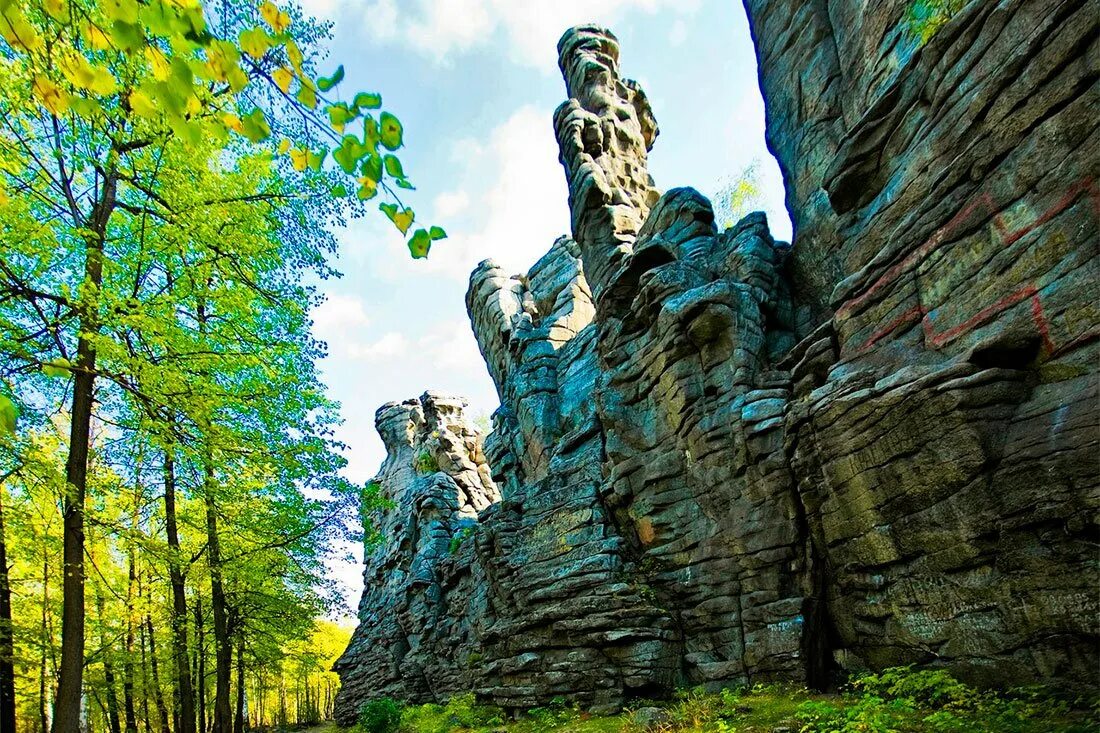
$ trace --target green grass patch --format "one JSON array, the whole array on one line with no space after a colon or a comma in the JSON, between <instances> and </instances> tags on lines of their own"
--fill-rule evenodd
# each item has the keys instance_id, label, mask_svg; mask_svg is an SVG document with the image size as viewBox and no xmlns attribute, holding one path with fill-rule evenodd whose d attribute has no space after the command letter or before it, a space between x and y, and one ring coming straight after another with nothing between
<instances>
[{"instance_id":1,"label":"green grass patch","mask_svg":"<svg viewBox=\"0 0 1100 733\"><path fill-rule=\"evenodd\" d=\"M363 733L772 733L786 729L790 733L1100 733L1100 706L1093 699L1069 702L1036 688L997 692L979 690L962 683L943 670L915 670L905 667L856 677L838 694L815 693L792 685L764 685L709 693L701 689L682 691L671 701L638 701L616 716L594 716L558 699L548 706L527 711L515 719L500 708L478 704L473 695L457 696L444 705L407 706L400 709L400 721L385 731L361 729Z\"/></svg>"}]
</instances>

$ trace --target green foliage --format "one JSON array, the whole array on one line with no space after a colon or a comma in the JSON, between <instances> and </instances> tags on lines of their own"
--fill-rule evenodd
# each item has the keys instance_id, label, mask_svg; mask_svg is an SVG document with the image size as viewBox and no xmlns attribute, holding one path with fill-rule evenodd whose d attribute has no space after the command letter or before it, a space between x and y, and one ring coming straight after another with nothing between
<instances>
[{"instance_id":1,"label":"green foliage","mask_svg":"<svg viewBox=\"0 0 1100 733\"><path fill-rule=\"evenodd\" d=\"M465 540L472 536L476 529L472 526L467 526L455 534L451 539L449 545L449 553L453 555L458 552Z\"/></svg>"},{"instance_id":2,"label":"green foliage","mask_svg":"<svg viewBox=\"0 0 1100 733\"><path fill-rule=\"evenodd\" d=\"M1021 691L1002 696L978 692L937 671L914 672L905 668L857 678L848 692L840 695L817 694L796 686L759 684L752 687L708 692L701 688L680 691L672 702L639 701L620 716L592 716L561 698L529 711L518 720L504 725L501 711L477 705L472 695L461 696L444 705L429 705L405 708L400 733L681 733L771 733L779 728L806 733L934 733L1082 733L1098 729L1082 711L1072 712L1065 705L1038 691ZM635 718L637 708L661 707L663 715L644 724Z\"/></svg>"},{"instance_id":3,"label":"green foliage","mask_svg":"<svg viewBox=\"0 0 1100 733\"><path fill-rule=\"evenodd\" d=\"M401 724L403 705L390 698L380 698L366 702L359 710L359 725L362 733L397 733Z\"/></svg>"},{"instance_id":4,"label":"green foliage","mask_svg":"<svg viewBox=\"0 0 1100 733\"><path fill-rule=\"evenodd\" d=\"M956 14L963 8L968 0L913 0L906 12L904 21L906 32L921 45L926 43Z\"/></svg>"},{"instance_id":5,"label":"green foliage","mask_svg":"<svg viewBox=\"0 0 1100 733\"><path fill-rule=\"evenodd\" d=\"M957 680L945 670L915 670L910 667L897 667L859 677L851 682L852 693L830 700L810 700L799 705L798 714L804 733L889 733L893 731L913 730L940 733L981 733L985 731L1001 731L1016 733L1088 730L1088 723L1074 719L1067 704L1037 690L1017 690L1004 693L977 690Z\"/></svg>"},{"instance_id":6,"label":"green foliage","mask_svg":"<svg viewBox=\"0 0 1100 733\"><path fill-rule=\"evenodd\" d=\"M437 461L430 451L424 450L419 453L416 458L413 465L414 469L419 473L424 474L439 472L439 466Z\"/></svg>"},{"instance_id":7,"label":"green foliage","mask_svg":"<svg viewBox=\"0 0 1100 733\"><path fill-rule=\"evenodd\" d=\"M445 705L431 704L406 708L401 717L400 733L447 733L464 730L478 730L488 727L499 726L504 723L505 715L501 709L495 706L479 704L474 694L469 693L450 698Z\"/></svg>"}]
</instances>

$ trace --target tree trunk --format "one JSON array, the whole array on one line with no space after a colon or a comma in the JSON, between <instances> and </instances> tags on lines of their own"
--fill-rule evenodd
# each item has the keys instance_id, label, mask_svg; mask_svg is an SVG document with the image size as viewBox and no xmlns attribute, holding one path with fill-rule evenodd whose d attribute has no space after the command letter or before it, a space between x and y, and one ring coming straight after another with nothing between
<instances>
[{"instance_id":1,"label":"tree trunk","mask_svg":"<svg viewBox=\"0 0 1100 733\"><path fill-rule=\"evenodd\" d=\"M176 486L174 461L170 451L166 449L164 459L164 499L167 540L171 557L169 569L173 600L172 620L174 669L177 695L176 702L179 724L178 733L196 733L195 716L195 701L189 662L187 631L187 607L184 574L181 566L180 543L178 533L176 511Z\"/></svg>"},{"instance_id":2,"label":"tree trunk","mask_svg":"<svg viewBox=\"0 0 1100 733\"><path fill-rule=\"evenodd\" d=\"M106 699L105 709L107 714L107 721L110 733L121 733L121 727L116 690L116 680L110 654L111 650L111 645L105 629L105 605L101 587L95 587L96 608L100 629L100 641L102 645L103 663Z\"/></svg>"},{"instance_id":3,"label":"tree trunk","mask_svg":"<svg viewBox=\"0 0 1100 733\"><path fill-rule=\"evenodd\" d=\"M227 611L222 575L220 548L220 539L218 533L216 504L213 492L214 476L212 464L208 457L205 469L205 494L208 541L207 554L211 578L211 607L213 618L215 641L216 687L213 728L213 733L232 733L231 681L232 677L232 649L229 637Z\"/></svg>"},{"instance_id":4,"label":"tree trunk","mask_svg":"<svg viewBox=\"0 0 1100 733\"><path fill-rule=\"evenodd\" d=\"M149 642L150 663L153 685L153 692L160 723L160 729L162 733L170 733L169 712L163 696L158 669L158 661L156 652L155 633L151 617L146 614L145 621Z\"/></svg>"},{"instance_id":5,"label":"tree trunk","mask_svg":"<svg viewBox=\"0 0 1100 733\"><path fill-rule=\"evenodd\" d=\"M196 676L198 687L198 728L204 733L207 729L206 682L204 630L201 599L196 597L195 618L197 642L196 657Z\"/></svg>"},{"instance_id":6,"label":"tree trunk","mask_svg":"<svg viewBox=\"0 0 1100 733\"><path fill-rule=\"evenodd\" d=\"M139 623L139 638L142 684L142 713L145 733L150 733L153 729L151 723L149 700L150 685L149 681L147 660L146 653L146 633L144 624Z\"/></svg>"},{"instance_id":7,"label":"tree trunk","mask_svg":"<svg viewBox=\"0 0 1100 733\"><path fill-rule=\"evenodd\" d=\"M245 733L246 729L246 716L245 718L246 704L245 671L244 654L244 636L241 632L238 639L237 662L237 687L236 708L234 726L235 733Z\"/></svg>"},{"instance_id":8,"label":"tree trunk","mask_svg":"<svg viewBox=\"0 0 1100 733\"><path fill-rule=\"evenodd\" d=\"M43 543L43 570L42 607L40 636L41 652L40 656L39 703L40 732L45 733L49 730L47 676L47 651L49 647L50 635L48 624L49 584L49 557L47 544Z\"/></svg>"},{"instance_id":9,"label":"tree trunk","mask_svg":"<svg viewBox=\"0 0 1100 733\"><path fill-rule=\"evenodd\" d=\"M0 733L16 733L14 670L14 649L11 598L6 551L2 501L3 488L0 488Z\"/></svg>"},{"instance_id":10,"label":"tree trunk","mask_svg":"<svg viewBox=\"0 0 1100 733\"><path fill-rule=\"evenodd\" d=\"M62 649L57 696L55 702L53 733L72 733L80 728L82 714L82 690L85 642L84 573L84 511L95 382L96 356L94 337L100 329L97 308L94 303L81 309L70 419L69 451L66 466L66 488L64 502L63 556L64 566L63 578ZM108 221L114 209L117 175L111 170L105 178L101 193L86 223L90 233L86 240L84 281L97 290L102 285L104 244Z\"/></svg>"},{"instance_id":11,"label":"tree trunk","mask_svg":"<svg viewBox=\"0 0 1100 733\"><path fill-rule=\"evenodd\" d=\"M136 582L136 558L134 548L132 544L129 554L127 594L126 603L127 623L125 645L126 653L123 672L124 676L123 687L125 726L125 733L137 733L137 719L134 696L134 644L135 640L134 621L136 614L134 605Z\"/></svg>"}]
</instances>

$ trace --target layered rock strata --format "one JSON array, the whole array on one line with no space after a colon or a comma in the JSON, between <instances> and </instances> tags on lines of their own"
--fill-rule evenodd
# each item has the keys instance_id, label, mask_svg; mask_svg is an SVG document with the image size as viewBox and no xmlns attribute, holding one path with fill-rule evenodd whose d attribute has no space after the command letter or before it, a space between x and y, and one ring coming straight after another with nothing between
<instances>
[{"instance_id":1,"label":"layered rock strata","mask_svg":"<svg viewBox=\"0 0 1100 733\"><path fill-rule=\"evenodd\" d=\"M1095 688L1097 681L1097 460L1097 227L1096 97L1097 19L1083 3L971 2L921 46L907 19L907 5L746 0L758 49L770 144L784 171L796 245L774 241L761 213L719 233L709 202L691 188L658 193L645 164L658 129L642 89L619 75L617 40L601 27L575 27L558 44L569 99L554 116L570 196L573 238L563 238L523 277L485 261L473 274L466 299L474 330L501 399L483 454L461 482L443 465L433 479L398 473L416 440L395 440L381 480L407 496L382 519L386 545L369 558L361 627L338 667L345 681L338 711L345 720L371 695L428 701L467 689L509 708L531 707L561 696L601 709L689 684L729 685L784 678L823 686L840 670L911 663L944 665L975 681L1004 684L1044 681ZM469 498L475 475L482 499L448 503L447 521L416 507L453 483ZM387 524L429 526L435 547L471 535L456 555L423 549Z\"/></svg>"},{"instance_id":2,"label":"layered rock strata","mask_svg":"<svg viewBox=\"0 0 1100 733\"><path fill-rule=\"evenodd\" d=\"M473 558L478 514L500 501L483 455L481 433L465 413L466 401L429 391L419 398L382 406L376 413L376 425L388 455L377 476L369 484L376 506L363 520L373 531L367 536L365 590L358 611L360 622L345 653L335 665L343 683L336 699L337 717L343 725L353 724L362 701L378 697L431 699L440 691L469 688L475 680L480 636L472 626L485 616L489 590Z\"/></svg>"}]
</instances>

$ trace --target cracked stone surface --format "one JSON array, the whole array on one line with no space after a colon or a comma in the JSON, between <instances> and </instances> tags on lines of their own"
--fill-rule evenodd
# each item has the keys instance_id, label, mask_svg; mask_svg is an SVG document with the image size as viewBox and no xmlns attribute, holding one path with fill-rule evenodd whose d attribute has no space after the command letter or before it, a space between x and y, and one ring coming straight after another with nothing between
<instances>
[{"instance_id":1,"label":"cracked stone surface","mask_svg":"<svg viewBox=\"0 0 1100 733\"><path fill-rule=\"evenodd\" d=\"M794 246L774 240L761 213L718 232L709 201L691 188L658 192L645 163L658 129L641 87L620 75L618 41L594 25L573 28L558 43L569 98L553 116L572 210L572 229L524 276L483 261L471 276L466 306L501 403L483 447L455 401L432 395L379 410L379 427L391 452L378 478L395 505L377 518L385 540L368 555L361 625L337 668L344 680L337 716L350 722L362 700L384 695L425 702L468 690L508 708L533 707L560 696L601 711L688 684L729 685L781 679L824 685L844 670L914 663L946 666L970 681L1005 685L1042 682L1096 690L1098 488L1097 293L1098 238L1097 135L1097 17L1084 2L971 2L922 47L907 31L903 1L745 0L759 57L769 143L783 170L796 233ZM414 461L426 449L437 459L428 472L416 473Z\"/></svg>"}]
</instances>

